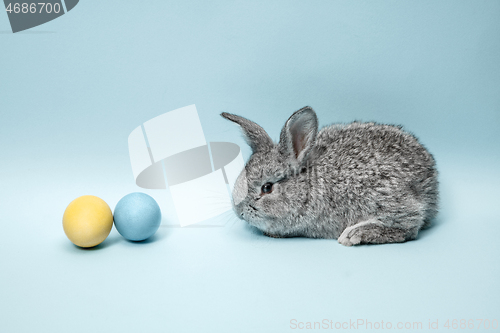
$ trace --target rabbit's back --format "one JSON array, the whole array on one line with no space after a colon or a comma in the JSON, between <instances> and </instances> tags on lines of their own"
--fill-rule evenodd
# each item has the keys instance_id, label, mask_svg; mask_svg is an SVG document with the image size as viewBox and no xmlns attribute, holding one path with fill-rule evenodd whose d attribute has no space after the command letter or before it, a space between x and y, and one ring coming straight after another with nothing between
<instances>
[{"instance_id":1,"label":"rabbit's back","mask_svg":"<svg viewBox=\"0 0 500 333\"><path fill-rule=\"evenodd\" d=\"M415 136L404 131L398 126L370 123L361 123L355 122L345 125L334 125L326 127L319 131L317 141L317 148L324 151L323 157L343 169L354 170L364 169L368 171L377 171L382 174L396 176L403 174L416 174L434 167L435 163L433 157Z\"/></svg>"},{"instance_id":2,"label":"rabbit's back","mask_svg":"<svg viewBox=\"0 0 500 333\"><path fill-rule=\"evenodd\" d=\"M344 226L349 226L368 216L393 216L406 207L423 213L425 224L437 213L437 173L433 157L415 136L402 130L401 127L374 123L363 123L355 122L350 124L328 126L319 131L316 143L316 168L323 171L317 172L315 182L316 194L329 202L324 206L331 207L327 213L344 220Z\"/></svg>"}]
</instances>

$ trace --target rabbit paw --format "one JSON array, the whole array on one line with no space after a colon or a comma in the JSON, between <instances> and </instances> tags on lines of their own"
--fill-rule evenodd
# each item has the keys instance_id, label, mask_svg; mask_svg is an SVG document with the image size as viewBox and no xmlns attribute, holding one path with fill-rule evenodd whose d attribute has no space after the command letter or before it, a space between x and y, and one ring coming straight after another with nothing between
<instances>
[{"instance_id":1,"label":"rabbit paw","mask_svg":"<svg viewBox=\"0 0 500 333\"><path fill-rule=\"evenodd\" d=\"M397 243L404 242L408 240L415 239L418 233L418 227L403 229L404 228L386 226L377 221L369 220L349 227L345 229L338 239L338 242L345 246L349 246L361 244L374 244Z\"/></svg>"},{"instance_id":2,"label":"rabbit paw","mask_svg":"<svg viewBox=\"0 0 500 333\"><path fill-rule=\"evenodd\" d=\"M357 231L359 231L359 225L353 225L353 226L346 228L343 232L338 239L339 243L345 246L350 246L357 245L361 243L361 237Z\"/></svg>"}]
</instances>

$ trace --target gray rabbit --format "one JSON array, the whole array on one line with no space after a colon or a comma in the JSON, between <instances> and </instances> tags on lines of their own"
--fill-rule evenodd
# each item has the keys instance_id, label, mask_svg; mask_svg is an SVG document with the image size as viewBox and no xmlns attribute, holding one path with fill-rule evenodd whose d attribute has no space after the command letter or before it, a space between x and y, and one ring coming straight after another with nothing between
<instances>
[{"instance_id":1,"label":"gray rabbit","mask_svg":"<svg viewBox=\"0 0 500 333\"><path fill-rule=\"evenodd\" d=\"M420 229L427 226L437 213L438 205L438 188L437 171L433 157L418 141L414 136L403 131L400 126L355 122L348 124L335 124L318 130L317 114L309 106L294 112L281 131L279 143L275 144L263 128L248 119L228 113L220 114L225 118L239 124L253 153L236 181L233 192L233 206L238 217L245 220L271 237L291 237L332 238L344 245L395 243L415 239Z\"/></svg>"}]
</instances>

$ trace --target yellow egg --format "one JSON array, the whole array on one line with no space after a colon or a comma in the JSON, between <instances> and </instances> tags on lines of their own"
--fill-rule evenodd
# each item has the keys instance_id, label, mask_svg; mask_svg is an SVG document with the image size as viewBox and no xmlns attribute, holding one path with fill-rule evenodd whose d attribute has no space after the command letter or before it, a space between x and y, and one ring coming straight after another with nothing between
<instances>
[{"instance_id":1,"label":"yellow egg","mask_svg":"<svg viewBox=\"0 0 500 333\"><path fill-rule=\"evenodd\" d=\"M63 216L63 225L64 231L69 240L78 246L86 248L95 246L103 242L107 237L112 229L113 221L113 216L110 207L101 199L95 196L87 195L78 198L71 202L66 209Z\"/></svg>"}]
</instances>

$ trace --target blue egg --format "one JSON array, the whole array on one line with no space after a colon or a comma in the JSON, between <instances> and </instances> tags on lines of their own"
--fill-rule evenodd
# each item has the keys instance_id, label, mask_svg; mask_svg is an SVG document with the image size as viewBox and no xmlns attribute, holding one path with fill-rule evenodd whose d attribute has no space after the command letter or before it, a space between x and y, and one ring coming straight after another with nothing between
<instances>
[{"instance_id":1,"label":"blue egg","mask_svg":"<svg viewBox=\"0 0 500 333\"><path fill-rule=\"evenodd\" d=\"M117 204L114 211L114 223L116 228L121 235L128 240L133 241L142 241L154 235L158 229L161 223L161 211L159 206L155 200L147 194L136 192L124 196Z\"/></svg>"}]
</instances>

